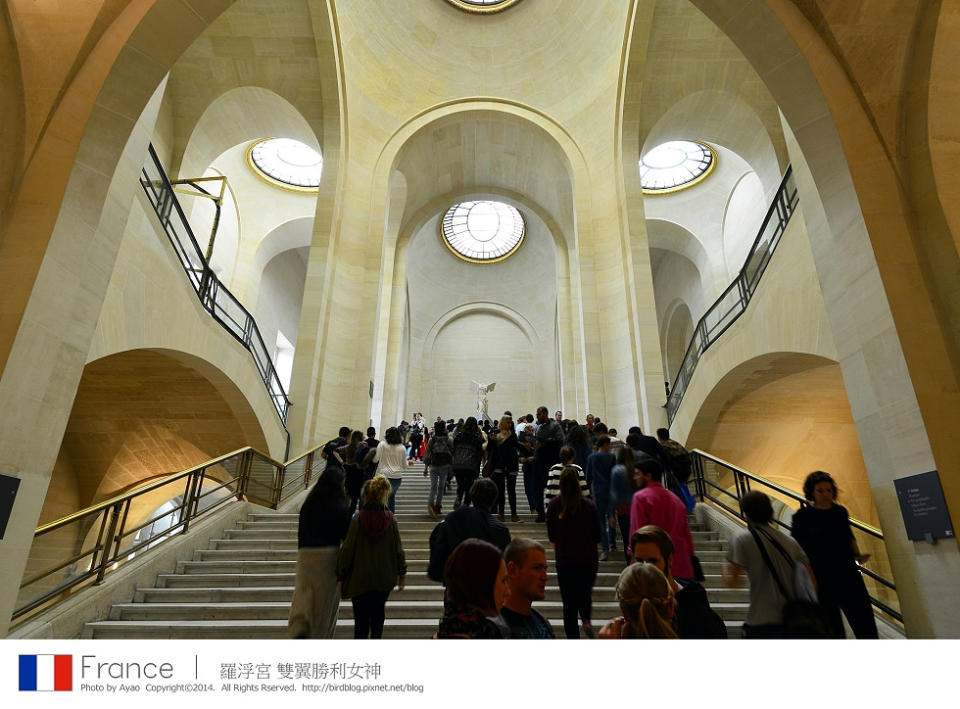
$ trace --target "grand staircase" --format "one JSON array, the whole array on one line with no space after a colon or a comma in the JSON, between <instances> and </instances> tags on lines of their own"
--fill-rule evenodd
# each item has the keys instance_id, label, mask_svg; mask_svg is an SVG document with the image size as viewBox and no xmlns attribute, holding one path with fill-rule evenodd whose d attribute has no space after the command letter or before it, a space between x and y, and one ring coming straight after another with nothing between
<instances>
[{"instance_id":1,"label":"grand staircase","mask_svg":"<svg viewBox=\"0 0 960 709\"><path fill-rule=\"evenodd\" d=\"M174 573L159 573L155 587L137 589L132 602L113 605L108 620L86 623L82 636L87 638L284 638L293 590L297 540L297 515L263 511L223 532L223 537L212 541L209 549L196 549L193 561L179 562ZM426 512L428 481L420 464L410 468L398 493L397 518L408 564L407 586L403 592L393 591L387 605L384 638L430 638L435 632L442 613L442 587L426 577L430 533L436 523ZM712 606L725 619L731 639L738 637L749 602L746 589L725 589L719 576L724 550L717 533L700 528L691 518L694 542L706 576L705 584ZM602 563L593 595L593 623L598 629L606 620L619 614L613 588L624 563L618 540L618 550ZM563 637L561 596L552 572L545 600L534 604L551 621L559 637ZM513 536L530 537L544 543L551 566L554 557L546 536L546 525L535 523L533 514L521 514L522 523L507 523ZM352 638L353 628L351 601L343 600L335 637ZM444 511L452 510L453 494L444 497ZM518 489L518 506L525 508L523 492Z\"/></svg>"}]
</instances>

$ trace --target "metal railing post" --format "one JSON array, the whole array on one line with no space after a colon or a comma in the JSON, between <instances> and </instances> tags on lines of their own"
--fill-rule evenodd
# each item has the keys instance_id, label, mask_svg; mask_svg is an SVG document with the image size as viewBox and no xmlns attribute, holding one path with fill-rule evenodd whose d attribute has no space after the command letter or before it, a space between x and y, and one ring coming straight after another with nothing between
<instances>
[{"instance_id":1,"label":"metal railing post","mask_svg":"<svg viewBox=\"0 0 960 709\"><path fill-rule=\"evenodd\" d=\"M304 489L308 488L311 480L314 458L314 452L310 452L306 457L304 479Z\"/></svg>"},{"instance_id":2,"label":"metal railing post","mask_svg":"<svg viewBox=\"0 0 960 709\"><path fill-rule=\"evenodd\" d=\"M184 503L185 517L182 518L182 534L186 534L188 530L190 522L196 514L199 500L199 495L205 467L188 476L188 488L189 494L185 498Z\"/></svg>"},{"instance_id":3,"label":"metal railing post","mask_svg":"<svg viewBox=\"0 0 960 709\"><path fill-rule=\"evenodd\" d=\"M274 488L272 493L271 508L278 509L285 477L285 466L281 465L276 467L274 477Z\"/></svg>"},{"instance_id":4,"label":"metal railing post","mask_svg":"<svg viewBox=\"0 0 960 709\"><path fill-rule=\"evenodd\" d=\"M247 492L249 482L250 470L252 463L251 451L244 451L238 464L238 482L237 497L238 501L242 501Z\"/></svg>"},{"instance_id":5,"label":"metal railing post","mask_svg":"<svg viewBox=\"0 0 960 709\"><path fill-rule=\"evenodd\" d=\"M100 562L95 583L100 584L103 580L112 555L112 549L114 545L121 514L120 509L123 503L120 502L110 508L108 528L102 551Z\"/></svg>"}]
</instances>

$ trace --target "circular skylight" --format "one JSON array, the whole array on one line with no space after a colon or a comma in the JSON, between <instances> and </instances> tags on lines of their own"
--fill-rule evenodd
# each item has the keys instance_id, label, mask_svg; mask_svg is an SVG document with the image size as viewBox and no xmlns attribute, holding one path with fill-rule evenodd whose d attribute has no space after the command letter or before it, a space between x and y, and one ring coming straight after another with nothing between
<instances>
[{"instance_id":1,"label":"circular skylight","mask_svg":"<svg viewBox=\"0 0 960 709\"><path fill-rule=\"evenodd\" d=\"M316 191L320 183L322 171L322 156L314 149L299 141L283 138L266 138L254 143L248 152L248 158L255 171L281 187L307 191Z\"/></svg>"},{"instance_id":2,"label":"circular skylight","mask_svg":"<svg viewBox=\"0 0 960 709\"><path fill-rule=\"evenodd\" d=\"M452 5L469 12L481 13L490 12L496 12L505 9L520 0L448 0Z\"/></svg>"},{"instance_id":3,"label":"circular skylight","mask_svg":"<svg viewBox=\"0 0 960 709\"><path fill-rule=\"evenodd\" d=\"M441 235L446 245L459 257L475 263L489 263L505 259L518 249L524 237L524 221L518 210L509 204L493 201L484 200L462 202L451 207L445 214L441 223Z\"/></svg>"},{"instance_id":4,"label":"circular skylight","mask_svg":"<svg viewBox=\"0 0 960 709\"><path fill-rule=\"evenodd\" d=\"M712 148L702 143L690 141L670 141L657 146L641 157L639 164L641 183L644 192L653 194L676 191L694 185L709 175L716 163L716 155Z\"/></svg>"}]
</instances>

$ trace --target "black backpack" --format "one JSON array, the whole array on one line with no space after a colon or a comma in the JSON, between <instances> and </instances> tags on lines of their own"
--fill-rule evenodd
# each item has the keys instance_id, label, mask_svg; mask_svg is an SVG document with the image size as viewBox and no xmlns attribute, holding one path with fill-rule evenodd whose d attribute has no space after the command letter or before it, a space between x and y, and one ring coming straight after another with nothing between
<instances>
[{"instance_id":1,"label":"black backpack","mask_svg":"<svg viewBox=\"0 0 960 709\"><path fill-rule=\"evenodd\" d=\"M430 447L430 458L427 464L432 467L438 467L447 466L451 464L453 458L451 444L447 435L438 435L433 438Z\"/></svg>"}]
</instances>

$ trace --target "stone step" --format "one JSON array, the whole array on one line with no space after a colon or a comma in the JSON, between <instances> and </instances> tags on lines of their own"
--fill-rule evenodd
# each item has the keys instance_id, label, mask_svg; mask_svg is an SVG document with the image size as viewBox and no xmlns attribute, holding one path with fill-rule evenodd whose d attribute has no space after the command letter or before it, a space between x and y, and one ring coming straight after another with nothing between
<instances>
[{"instance_id":1,"label":"stone step","mask_svg":"<svg viewBox=\"0 0 960 709\"><path fill-rule=\"evenodd\" d=\"M256 587L236 585L220 586L212 584L189 587L178 586L137 589L133 603L212 603L235 602L291 602L294 589L294 579L292 574L285 578L276 579L273 585L262 579ZM422 601L432 601L442 605L444 590L442 585L427 581L425 585L408 584L402 593L396 592L397 600ZM749 602L749 592L745 589L716 588L706 590L711 603L728 602ZM615 593L612 585L596 585L592 596L595 602L615 602ZM559 602L561 598L558 585L547 585L545 601Z\"/></svg>"},{"instance_id":2,"label":"stone step","mask_svg":"<svg viewBox=\"0 0 960 709\"><path fill-rule=\"evenodd\" d=\"M236 602L180 603L173 602L135 603L114 604L111 611L109 620L160 620L167 618L174 620L270 620L285 620L289 617L290 602ZM443 609L442 601L422 600L395 600L392 595L385 608L387 618L413 618L432 619L435 624L439 622ZM548 618L562 618L562 604L558 601L539 601L536 607ZM612 617L619 614L619 606L614 602L593 602L594 613L599 617ZM352 618L352 605L349 600L340 604L340 618ZM393 592L399 597L403 593Z\"/></svg>"},{"instance_id":3,"label":"stone step","mask_svg":"<svg viewBox=\"0 0 960 709\"><path fill-rule=\"evenodd\" d=\"M253 526L247 526L242 528L225 530L223 538L232 540L251 539L297 539L297 525L286 523L273 524L269 523L257 523ZM407 522L400 528L401 536L405 543L407 539L418 538L428 539L438 521L427 522ZM695 547L699 549L708 549L719 548L720 541L717 532L692 532ZM519 536L528 536L533 532L540 531L542 537L546 537L546 525L528 525L506 522L512 533Z\"/></svg>"},{"instance_id":4,"label":"stone step","mask_svg":"<svg viewBox=\"0 0 960 709\"><path fill-rule=\"evenodd\" d=\"M286 625L295 579L298 514L263 511L250 514L208 544L209 548L195 550L193 560L177 562L176 572L159 574L155 587L136 588L132 603L119 603L111 609L109 620L86 624L84 638L286 638ZM430 534L439 521L430 517L425 505L430 484L415 465L406 474L397 497L397 519L408 560L407 589L392 593L387 605L386 638L429 638L436 632L442 609L444 587L426 578ZM713 607L724 617L731 637L738 637L749 599L748 590L724 588L720 574L725 547L715 532L705 530L691 519L694 542L707 577L704 583ZM619 614L613 587L624 565L623 550L613 550L601 565L593 595L596 626ZM531 537L544 544L552 568L555 553L547 541L546 524L536 523L521 493L519 500L521 522L505 521L513 536ZM551 568L545 599L536 604L562 636L562 605L555 574ZM353 637L352 603L343 600L335 637ZM444 511L453 511L454 495L444 496Z\"/></svg>"},{"instance_id":5,"label":"stone step","mask_svg":"<svg viewBox=\"0 0 960 709\"><path fill-rule=\"evenodd\" d=\"M285 620L204 621L100 621L86 624L82 638L114 639L287 639L287 624ZM436 620L418 619L388 619L384 627L384 639L421 639L430 638L435 634L438 624ZM353 620L341 619L337 625L335 637L340 639L353 638ZM729 638L736 639L741 637L742 620L725 620ZM563 637L562 619L549 619L559 637ZM596 617L595 628L600 628L607 619Z\"/></svg>"},{"instance_id":6,"label":"stone step","mask_svg":"<svg viewBox=\"0 0 960 709\"><path fill-rule=\"evenodd\" d=\"M298 553L296 549L199 549L194 552L194 561L258 561L271 562L286 561L294 564ZM624 563L623 557L611 552L609 556L609 560L600 562L600 568L605 571L622 570ZM407 557L408 570L417 571L425 571L428 564L428 556L425 551L419 558ZM552 559L552 549L548 555L548 559ZM178 566L185 564L190 562L179 562Z\"/></svg>"},{"instance_id":7,"label":"stone step","mask_svg":"<svg viewBox=\"0 0 960 709\"><path fill-rule=\"evenodd\" d=\"M222 538L210 540L210 549L200 551L219 550L250 550L255 551L280 550L297 552L297 539L233 538ZM424 538L414 539L405 540L404 551L408 559L429 559L429 539ZM701 561L723 558L722 542L717 541L704 541L696 549L697 554ZM545 538L540 538L545 547L547 558L552 560L555 551Z\"/></svg>"}]
</instances>

